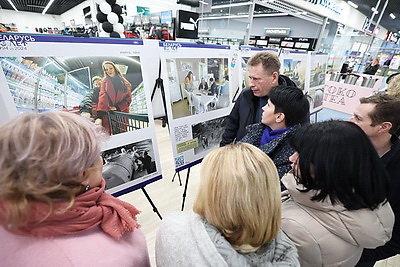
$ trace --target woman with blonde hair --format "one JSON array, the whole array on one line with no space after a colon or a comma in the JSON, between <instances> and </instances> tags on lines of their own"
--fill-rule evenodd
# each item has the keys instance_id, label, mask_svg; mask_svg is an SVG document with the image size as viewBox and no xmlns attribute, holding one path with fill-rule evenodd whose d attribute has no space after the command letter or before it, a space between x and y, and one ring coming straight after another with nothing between
<instances>
[{"instance_id":1,"label":"woman with blonde hair","mask_svg":"<svg viewBox=\"0 0 400 267\"><path fill-rule=\"evenodd\" d=\"M240 143L216 149L207 155L202 162L201 173L201 182L193 209L194 213L176 212L164 217L156 237L156 266L272 266L276 265L285 266L299 266L296 248L280 229L281 213L280 184L276 168L272 160L263 152L254 146L246 143Z\"/></svg>"},{"instance_id":2,"label":"woman with blonde hair","mask_svg":"<svg viewBox=\"0 0 400 267\"><path fill-rule=\"evenodd\" d=\"M105 183L102 177L101 141L105 140L106 136L102 129L83 117L61 111L51 111L38 114L24 113L0 127L0 239L3 245L0 250L0 256L3 266L150 266L145 238L135 218L139 211L133 206L104 192Z\"/></svg>"},{"instance_id":3,"label":"woman with blonde hair","mask_svg":"<svg viewBox=\"0 0 400 267\"><path fill-rule=\"evenodd\" d=\"M110 61L105 61L102 63L102 67L104 74L101 84L98 104L97 109L97 117L95 123L104 127L108 133L112 134L107 115L108 111L116 111L120 112L129 113L130 111L130 106L132 99L131 89L132 89L131 83L126 79L114 63Z\"/></svg>"}]
</instances>

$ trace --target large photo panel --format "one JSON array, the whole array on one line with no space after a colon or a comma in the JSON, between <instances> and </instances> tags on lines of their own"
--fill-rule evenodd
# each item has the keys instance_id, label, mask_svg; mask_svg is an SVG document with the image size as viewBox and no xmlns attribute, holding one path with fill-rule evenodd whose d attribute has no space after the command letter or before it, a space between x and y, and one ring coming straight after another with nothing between
<instances>
[{"instance_id":1,"label":"large photo panel","mask_svg":"<svg viewBox=\"0 0 400 267\"><path fill-rule=\"evenodd\" d=\"M224 127L225 119L232 107L232 94L234 85L231 80L236 63L232 59L237 52L229 46L196 44L171 42L161 42L160 47L160 53L164 85L166 89L166 100L168 121L175 160L175 166L177 171L187 168L201 161L203 157L213 149L218 147Z\"/></svg>"},{"instance_id":2,"label":"large photo panel","mask_svg":"<svg viewBox=\"0 0 400 267\"><path fill-rule=\"evenodd\" d=\"M143 175L146 179L131 179L122 185L110 191L116 195L133 190L144 185L148 181L161 178L161 174L152 113L150 97L152 87L145 74L147 69L154 64L146 59L146 49L140 40L135 40L92 38L15 34L0 34L0 41L1 61L2 72L0 73L1 95L2 100L10 105L6 108L10 111L2 114L4 120L10 119L17 114L23 112L45 112L51 110L61 110L90 118L94 121L101 118L99 122L111 136L109 142L103 146L105 151L147 140L148 145L146 149L140 151L141 156L145 153L152 156L156 171ZM107 184L107 188L114 188L112 187ZM104 164L109 163L104 159Z\"/></svg>"},{"instance_id":3,"label":"large photo panel","mask_svg":"<svg viewBox=\"0 0 400 267\"><path fill-rule=\"evenodd\" d=\"M308 66L306 76L306 82L308 95L310 96L310 106L311 112L316 112L322 109L323 105L324 91L326 79L326 74L328 55L324 53L308 52Z\"/></svg>"}]
</instances>

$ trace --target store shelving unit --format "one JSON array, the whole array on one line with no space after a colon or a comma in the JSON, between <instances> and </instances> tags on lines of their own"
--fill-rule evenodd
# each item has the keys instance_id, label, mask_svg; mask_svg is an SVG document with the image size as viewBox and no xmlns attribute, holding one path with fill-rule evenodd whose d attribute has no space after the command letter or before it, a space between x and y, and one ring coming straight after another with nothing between
<instances>
[{"instance_id":1,"label":"store shelving unit","mask_svg":"<svg viewBox=\"0 0 400 267\"><path fill-rule=\"evenodd\" d=\"M89 89L86 85L77 80L73 77L65 70L58 67L65 76L64 83L60 83L57 78L58 74L52 73L46 69L46 66L56 63L53 59L47 58L43 68L39 66L31 60L21 57L9 57L7 58L0 58L1 63L8 85L10 91L12 95L18 111L20 112L27 111L39 111L67 109L73 109L79 106L81 100Z\"/></svg>"}]
</instances>

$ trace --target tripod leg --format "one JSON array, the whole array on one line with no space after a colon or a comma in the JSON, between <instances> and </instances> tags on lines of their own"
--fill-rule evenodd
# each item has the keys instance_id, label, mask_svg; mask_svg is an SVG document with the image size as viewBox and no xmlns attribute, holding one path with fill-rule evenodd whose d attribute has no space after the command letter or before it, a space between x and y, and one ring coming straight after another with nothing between
<instances>
[{"instance_id":1,"label":"tripod leg","mask_svg":"<svg viewBox=\"0 0 400 267\"><path fill-rule=\"evenodd\" d=\"M153 211L157 214L161 221L162 219L162 217L158 211L157 207L154 204L148 194L144 187L141 188L147 199L151 205L153 209Z\"/></svg>"},{"instance_id":2,"label":"tripod leg","mask_svg":"<svg viewBox=\"0 0 400 267\"><path fill-rule=\"evenodd\" d=\"M182 186L182 180L181 182L180 172L175 172L175 173L172 179L172 182L174 182L175 176L178 175L178 179L179 179L180 186Z\"/></svg>"},{"instance_id":3,"label":"tripod leg","mask_svg":"<svg viewBox=\"0 0 400 267\"><path fill-rule=\"evenodd\" d=\"M182 185L182 183L179 171L178 173L178 177L180 185L181 187Z\"/></svg>"},{"instance_id":4,"label":"tripod leg","mask_svg":"<svg viewBox=\"0 0 400 267\"><path fill-rule=\"evenodd\" d=\"M181 210L182 212L184 209L184 207L186 195L189 178L190 172L190 168L189 166L187 173L187 175L185 185L183 196L183 198Z\"/></svg>"}]
</instances>

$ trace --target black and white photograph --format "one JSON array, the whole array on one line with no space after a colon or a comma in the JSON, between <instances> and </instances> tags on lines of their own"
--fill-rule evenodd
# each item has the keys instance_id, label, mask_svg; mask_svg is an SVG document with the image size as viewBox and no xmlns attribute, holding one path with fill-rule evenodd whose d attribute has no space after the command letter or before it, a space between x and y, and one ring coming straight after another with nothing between
<instances>
[{"instance_id":1,"label":"black and white photograph","mask_svg":"<svg viewBox=\"0 0 400 267\"><path fill-rule=\"evenodd\" d=\"M218 148L224 131L227 117L225 116L196 124L192 125L192 130L193 138L198 140L198 147L194 148L194 153L195 155L207 150L212 150Z\"/></svg>"},{"instance_id":2,"label":"black and white photograph","mask_svg":"<svg viewBox=\"0 0 400 267\"><path fill-rule=\"evenodd\" d=\"M150 138L142 141L110 149L102 152L103 162L103 176L106 182L106 190L114 187L134 180L140 178L157 171L152 141Z\"/></svg>"}]
</instances>

